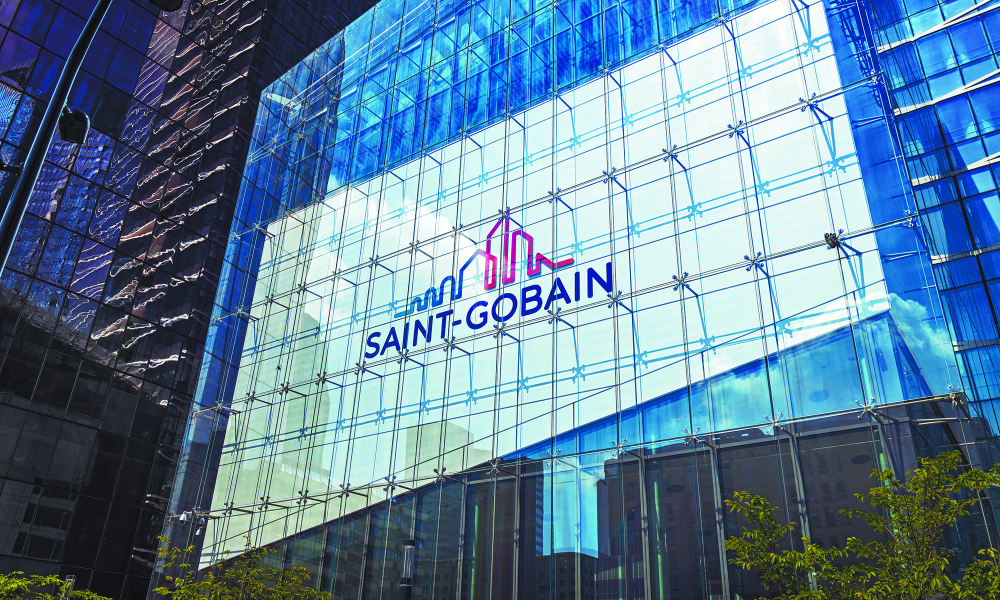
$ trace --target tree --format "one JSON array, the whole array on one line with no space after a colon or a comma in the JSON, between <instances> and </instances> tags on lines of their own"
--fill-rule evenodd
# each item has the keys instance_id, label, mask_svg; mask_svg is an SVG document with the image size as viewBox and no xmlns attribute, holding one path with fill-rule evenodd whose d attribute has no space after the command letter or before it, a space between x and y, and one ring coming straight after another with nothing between
<instances>
[{"instance_id":1,"label":"tree","mask_svg":"<svg viewBox=\"0 0 1000 600\"><path fill-rule=\"evenodd\" d=\"M265 557L275 552L274 547L253 548L247 539L247 548L243 553L232 559L219 561L203 571L192 568L190 563L194 547L181 548L171 547L167 538L161 537L164 547L158 552L166 570L176 567L184 573L178 576L166 575L167 585L153 589L156 594L176 600L329 600L332 594L318 591L308 586L310 575L307 569L299 567L283 570L266 565Z\"/></svg>"},{"instance_id":2,"label":"tree","mask_svg":"<svg viewBox=\"0 0 1000 600\"><path fill-rule=\"evenodd\" d=\"M63 597L63 591L67 586L66 582L55 575L33 575L29 576L22 572L15 572L8 574L0 574L0 600L56 600ZM110 600L110 599L86 590L74 590L68 592L67 597L74 600Z\"/></svg>"},{"instance_id":3,"label":"tree","mask_svg":"<svg viewBox=\"0 0 1000 600\"><path fill-rule=\"evenodd\" d=\"M1000 554L992 549L982 550L955 582L948 576L955 552L941 545L942 534L970 511L988 488L1000 486L1000 471L997 466L987 472L977 469L958 471L963 459L959 451L953 451L928 459L921 458L919 467L907 473L904 481L897 479L891 470L875 470L871 476L880 483L866 494L856 494L858 500L869 505L872 510L840 510L843 514L860 519L877 534L875 541L865 542L855 537L848 538L843 548L823 548L803 536L803 550L781 549L797 527L796 523L782 524L776 516L779 510L762 497L739 491L726 503L730 510L743 516L753 528L744 530L740 536L724 541L724 547L731 553L730 562L746 570L756 570L762 585L778 600L968 600L986 598L1000 599Z\"/></svg>"}]
</instances>

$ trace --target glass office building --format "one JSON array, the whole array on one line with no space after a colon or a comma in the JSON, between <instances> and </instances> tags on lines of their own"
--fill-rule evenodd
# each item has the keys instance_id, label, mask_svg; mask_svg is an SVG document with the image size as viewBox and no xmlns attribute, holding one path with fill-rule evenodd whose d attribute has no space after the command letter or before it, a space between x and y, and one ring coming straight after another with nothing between
<instances>
[{"instance_id":1,"label":"glass office building","mask_svg":"<svg viewBox=\"0 0 1000 600\"><path fill-rule=\"evenodd\" d=\"M999 149L1000 3L984 2L625 0L384 0L265 90L233 221L180 470L174 512L199 507L198 519L173 533L199 545L203 566L251 543L275 545L277 564L307 567L316 585L340 598L388 598L397 595L404 541L415 540L414 599L730 599L760 592L756 576L728 566L722 542L744 526L722 503L739 489L764 494L816 542L835 547L866 529L838 513L869 487L872 468L913 469L918 458L958 447L974 467L995 463L996 316L992 306L1000 214L993 168ZM985 503L947 535L959 559L997 543L994 509Z\"/></svg>"},{"instance_id":2,"label":"glass office building","mask_svg":"<svg viewBox=\"0 0 1000 600\"><path fill-rule=\"evenodd\" d=\"M177 13L162 14L144 0L116 0L88 53L69 103L89 113L93 129L80 147L54 140L0 284L0 572L75 574L76 585L115 598L145 598L191 402L249 139L262 89L371 5L300 0L208 0L186 3ZM96 2L91 0L3 0L0 4L0 159L19 165L35 133L64 60ZM15 176L0 172L0 199L9 197Z\"/></svg>"}]
</instances>

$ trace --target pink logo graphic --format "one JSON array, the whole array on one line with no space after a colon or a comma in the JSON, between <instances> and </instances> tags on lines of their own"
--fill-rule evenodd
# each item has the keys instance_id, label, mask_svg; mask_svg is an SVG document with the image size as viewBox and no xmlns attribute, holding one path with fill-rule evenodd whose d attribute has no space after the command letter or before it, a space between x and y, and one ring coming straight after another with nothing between
<instances>
[{"instance_id":1,"label":"pink logo graphic","mask_svg":"<svg viewBox=\"0 0 1000 600\"><path fill-rule=\"evenodd\" d=\"M542 264L554 270L570 265L574 262L573 257L554 262L540 252L534 253L533 237L521 228L511 231L509 226L512 222L519 227L506 213L498 221L490 231L487 238L485 251L477 250L470 261L481 253L486 259L486 266L484 282L484 289L489 290L494 289L497 285L497 273L498 257L492 253L492 245L493 237L502 224L503 230L501 242L501 252L502 262L500 277L502 285L512 283L516 280L517 260L517 240L519 236L525 240L527 247L527 274L529 278L541 275Z\"/></svg>"},{"instance_id":2,"label":"pink logo graphic","mask_svg":"<svg viewBox=\"0 0 1000 600\"><path fill-rule=\"evenodd\" d=\"M534 238L508 215L504 213L489 232L484 250L478 248L459 270L457 281L455 277L451 275L445 277L438 288L431 287L421 296L415 296L409 301L405 310L394 315L397 318L444 304L446 286L451 283L452 301L456 301L462 297L464 277L465 271L472 266L477 257L481 256L485 259L484 290L496 289L498 282L505 285L516 282L518 237L522 238L526 244L527 260L527 274L529 278L540 276L543 264L553 271L572 264L574 259L570 258L554 261L539 252L534 252ZM502 225L500 256L493 254L493 237ZM519 228L512 231L511 222Z\"/></svg>"}]
</instances>

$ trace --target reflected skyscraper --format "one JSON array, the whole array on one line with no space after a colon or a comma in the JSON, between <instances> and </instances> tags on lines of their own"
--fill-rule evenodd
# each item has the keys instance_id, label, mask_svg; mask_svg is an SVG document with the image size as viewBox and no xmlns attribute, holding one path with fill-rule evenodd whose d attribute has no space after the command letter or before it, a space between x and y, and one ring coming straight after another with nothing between
<instances>
[{"instance_id":1,"label":"reflected skyscraper","mask_svg":"<svg viewBox=\"0 0 1000 600\"><path fill-rule=\"evenodd\" d=\"M76 585L115 598L143 598L146 594L197 378L247 147L262 89L367 8L366 3L254 0L187 2L180 11L162 15L144 0L116 0L90 49L68 104L88 112L93 126L85 143L77 146L54 140L0 286L0 570L76 576ZM94 0L5 0L0 6L0 159L19 165L33 137L65 57L94 6ZM1 173L0 198L10 194L13 174Z\"/></svg>"}]
</instances>

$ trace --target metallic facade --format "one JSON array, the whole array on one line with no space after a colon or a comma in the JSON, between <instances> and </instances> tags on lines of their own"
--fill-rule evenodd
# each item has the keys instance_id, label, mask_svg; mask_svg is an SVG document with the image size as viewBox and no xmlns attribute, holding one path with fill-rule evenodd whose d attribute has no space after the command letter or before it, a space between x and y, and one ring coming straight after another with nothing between
<instances>
[{"instance_id":1,"label":"metallic facade","mask_svg":"<svg viewBox=\"0 0 1000 600\"><path fill-rule=\"evenodd\" d=\"M721 543L743 525L722 503L738 489L765 494L817 542L834 545L866 531L837 513L869 486L872 468L912 469L918 457L960 447L974 466L995 463L992 354L996 339L989 280L995 225L992 132L997 67L989 36L998 4L775 0L745 3L569 0L550 2L384 0L267 88L261 101L227 250L172 511L197 509L207 527L175 526L167 531L201 547L203 566L251 542L277 545L282 564L310 568L315 584L341 598L395 597L404 540L416 539L415 598L736 598L761 592L754 576L729 567ZM998 542L993 509L987 503L948 534L960 559Z\"/></svg>"},{"instance_id":2,"label":"metallic facade","mask_svg":"<svg viewBox=\"0 0 1000 600\"><path fill-rule=\"evenodd\" d=\"M186 3L179 12L161 15L147 2L124 0L113 5L79 75L69 104L88 111L94 127L81 147L54 141L0 287L0 569L77 575L77 585L114 598L145 597L191 401L250 132L262 89L367 7L352 3L213 1ZM30 143L63 60L94 5L86 0L11 0L0 6L0 157L17 165ZM9 193L12 175L2 173L0 183Z\"/></svg>"}]
</instances>

